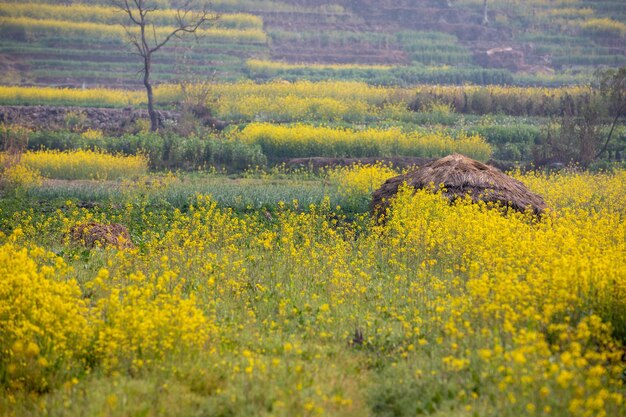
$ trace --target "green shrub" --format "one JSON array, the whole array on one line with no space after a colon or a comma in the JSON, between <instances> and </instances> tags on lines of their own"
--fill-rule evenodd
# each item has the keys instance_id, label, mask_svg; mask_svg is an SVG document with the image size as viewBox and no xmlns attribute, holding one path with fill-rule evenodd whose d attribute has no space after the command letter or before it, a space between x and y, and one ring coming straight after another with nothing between
<instances>
[{"instance_id":1,"label":"green shrub","mask_svg":"<svg viewBox=\"0 0 626 417\"><path fill-rule=\"evenodd\" d=\"M491 144L522 143L534 143L539 137L541 133L540 129L538 127L531 125L521 125L497 125L477 126L470 129L469 132L473 134L478 134L487 140Z\"/></svg>"},{"instance_id":2,"label":"green shrub","mask_svg":"<svg viewBox=\"0 0 626 417\"><path fill-rule=\"evenodd\" d=\"M494 125L478 126L469 129L469 134L477 134L486 139L487 142L493 146L494 150L493 158L500 160L518 161L523 160L528 161L532 159L532 150L534 145L540 142L542 132L538 127L531 125Z\"/></svg>"}]
</instances>

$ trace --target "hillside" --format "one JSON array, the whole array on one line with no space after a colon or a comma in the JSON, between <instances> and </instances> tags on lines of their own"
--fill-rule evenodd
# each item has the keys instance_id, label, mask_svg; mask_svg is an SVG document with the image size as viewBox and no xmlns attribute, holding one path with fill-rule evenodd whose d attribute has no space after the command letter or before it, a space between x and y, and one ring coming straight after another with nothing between
<instances>
[{"instance_id":1,"label":"hillside","mask_svg":"<svg viewBox=\"0 0 626 417\"><path fill-rule=\"evenodd\" d=\"M213 9L222 16L196 40L173 41L155 56L154 77L160 82L212 77L227 81L249 78L254 80L307 78L315 80L331 78L364 80L374 84L463 83L489 84L554 85L584 82L597 66L618 66L626 64L626 3L620 0L526 0L489 1L487 15L489 25L484 25L483 0L407 0L403 1L343 0L261 0L221 0L212 2ZM6 84L128 87L138 85L138 63L129 53L122 28L123 16L105 0L64 1L36 0L24 3L13 0L3 0L0 4L0 83ZM155 15L156 26L171 26L177 0L158 1L162 10Z\"/></svg>"}]
</instances>

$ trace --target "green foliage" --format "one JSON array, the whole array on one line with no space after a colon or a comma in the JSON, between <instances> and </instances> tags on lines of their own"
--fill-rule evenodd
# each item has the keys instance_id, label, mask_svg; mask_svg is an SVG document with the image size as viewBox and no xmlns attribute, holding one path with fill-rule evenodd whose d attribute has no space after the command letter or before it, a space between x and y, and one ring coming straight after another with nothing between
<instances>
[{"instance_id":1,"label":"green foliage","mask_svg":"<svg viewBox=\"0 0 626 417\"><path fill-rule=\"evenodd\" d=\"M411 61L429 65L441 64L446 65L472 64L473 60L470 50L459 43L457 37L448 33L440 32L404 31L395 34L396 41L399 43L402 50L408 53Z\"/></svg>"},{"instance_id":2,"label":"green foliage","mask_svg":"<svg viewBox=\"0 0 626 417\"><path fill-rule=\"evenodd\" d=\"M466 83L471 83L480 85L503 84L516 84L515 79L510 71L498 69L440 67L425 67L420 66L400 66L387 69L310 69L300 68L296 69L252 71L248 68L247 75L252 78L259 80L267 80L278 78L293 81L304 79L314 81L326 80L330 79L363 81L373 85L390 86L394 85L407 86L419 84L449 84L460 85Z\"/></svg>"},{"instance_id":3,"label":"green foliage","mask_svg":"<svg viewBox=\"0 0 626 417\"><path fill-rule=\"evenodd\" d=\"M608 100L609 110L610 114L619 117L626 115L626 66L618 69L609 69L596 73L599 80L599 92Z\"/></svg>"},{"instance_id":4,"label":"green foliage","mask_svg":"<svg viewBox=\"0 0 626 417\"><path fill-rule=\"evenodd\" d=\"M606 112L604 98L594 94L587 94L576 97L565 95L561 99L562 115L546 126L546 131L535 150L535 162L539 164L543 162L554 161L565 163L575 162L587 166L597 158L602 147L602 131L603 127L602 114Z\"/></svg>"},{"instance_id":5,"label":"green foliage","mask_svg":"<svg viewBox=\"0 0 626 417\"><path fill-rule=\"evenodd\" d=\"M85 149L100 150L110 153L119 153L127 155L145 154L148 158L150 167L157 170L172 169L194 170L211 166L220 167L235 171L242 171L249 166L262 165L266 164L266 159L258 146L245 144L235 139L208 135L203 137L192 136L184 137L171 133L143 133L118 137L86 138L80 134L64 131L38 131L30 134L29 149L35 150L40 149L60 150Z\"/></svg>"},{"instance_id":6,"label":"green foliage","mask_svg":"<svg viewBox=\"0 0 626 417\"><path fill-rule=\"evenodd\" d=\"M380 417L410 417L418 415L429 415L441 410L454 409L457 395L463 387L453 381L444 384L441 379L431 375L423 375L410 363L405 362L395 366L390 366L378 371L376 379L380 382L372 385L368 393L369 404L375 416Z\"/></svg>"},{"instance_id":7,"label":"green foliage","mask_svg":"<svg viewBox=\"0 0 626 417\"><path fill-rule=\"evenodd\" d=\"M426 85L418 88L414 98L409 104L410 109L416 111L423 111L434 103L441 103L448 104L458 113L483 115L494 114L505 114L513 116L548 116L561 114L564 103L561 99L563 95L569 95L576 101L581 95L589 94L590 90L582 87L576 87L572 90L556 90L551 93L537 88L517 88L486 86L462 88L441 88L437 86L430 86Z\"/></svg>"},{"instance_id":8,"label":"green foliage","mask_svg":"<svg viewBox=\"0 0 626 417\"><path fill-rule=\"evenodd\" d=\"M0 123L0 152L4 152L8 154L8 156L19 159L19 155L26 149L29 135L29 130L21 126L2 123Z\"/></svg>"},{"instance_id":9,"label":"green foliage","mask_svg":"<svg viewBox=\"0 0 626 417\"><path fill-rule=\"evenodd\" d=\"M494 153L493 158L500 160L528 160L532 159L532 150L535 144L539 143L542 131L539 127L532 125L504 125L493 124L489 125L481 125L472 127L467 131L471 134L477 134L486 139L494 148Z\"/></svg>"}]
</instances>

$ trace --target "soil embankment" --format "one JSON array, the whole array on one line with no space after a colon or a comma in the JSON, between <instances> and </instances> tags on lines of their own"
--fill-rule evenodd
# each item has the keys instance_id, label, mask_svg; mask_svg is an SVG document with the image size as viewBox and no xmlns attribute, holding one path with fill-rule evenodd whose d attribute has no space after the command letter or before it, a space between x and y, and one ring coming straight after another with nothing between
<instances>
[{"instance_id":1,"label":"soil embankment","mask_svg":"<svg viewBox=\"0 0 626 417\"><path fill-rule=\"evenodd\" d=\"M135 125L138 120L149 120L147 109L122 108L67 107L44 106L0 106L0 123L15 124L34 129L49 129L68 128L77 130L98 129L107 132L115 132L127 130ZM165 111L159 111L162 120L177 120L181 114L176 111Z\"/></svg>"}]
</instances>

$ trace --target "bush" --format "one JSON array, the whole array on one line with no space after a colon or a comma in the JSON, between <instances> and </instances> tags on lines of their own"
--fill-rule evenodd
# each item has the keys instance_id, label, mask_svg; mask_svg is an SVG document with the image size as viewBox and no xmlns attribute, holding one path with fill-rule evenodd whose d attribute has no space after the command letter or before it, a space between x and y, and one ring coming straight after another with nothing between
<instances>
[{"instance_id":1,"label":"bush","mask_svg":"<svg viewBox=\"0 0 626 417\"><path fill-rule=\"evenodd\" d=\"M525 143L534 144L541 134L540 128L532 125L519 125L498 125L476 126L469 130L470 133L479 135L485 138L489 143L494 144L519 143Z\"/></svg>"},{"instance_id":2,"label":"bush","mask_svg":"<svg viewBox=\"0 0 626 417\"><path fill-rule=\"evenodd\" d=\"M490 144L494 147L494 153L493 158L501 160L531 160L533 146L541 141L541 131L538 127L530 125L487 125L485 126L477 126L469 129L469 134L476 134L484 138Z\"/></svg>"},{"instance_id":3,"label":"bush","mask_svg":"<svg viewBox=\"0 0 626 417\"><path fill-rule=\"evenodd\" d=\"M495 86L465 86L461 87L447 86L424 86L418 87L413 100L407 106L414 111L421 111L432 103L437 102L449 105L459 113L487 114L500 113L517 116L548 116L561 114L564 108L563 98L568 97L579 105L581 97L591 94L595 94L593 90L587 87L571 87L550 89L533 87L524 88ZM576 106L575 111L580 111Z\"/></svg>"},{"instance_id":4,"label":"bush","mask_svg":"<svg viewBox=\"0 0 626 417\"><path fill-rule=\"evenodd\" d=\"M43 179L41 175L38 171L23 164L10 165L2 169L0 161L0 189L13 190L26 189L35 186L41 185Z\"/></svg>"},{"instance_id":5,"label":"bush","mask_svg":"<svg viewBox=\"0 0 626 417\"><path fill-rule=\"evenodd\" d=\"M480 114L487 114L493 112L493 102L492 97L490 93L487 89L478 89L473 92L468 94L468 106L473 113Z\"/></svg>"},{"instance_id":6,"label":"bush","mask_svg":"<svg viewBox=\"0 0 626 417\"><path fill-rule=\"evenodd\" d=\"M26 128L19 125L8 125L0 122L0 152L5 152L16 159L19 159L19 155L25 150L28 142L28 138L30 131Z\"/></svg>"},{"instance_id":7,"label":"bush","mask_svg":"<svg viewBox=\"0 0 626 417\"><path fill-rule=\"evenodd\" d=\"M180 289L173 284L176 280L173 274L149 278L140 273L130 275L134 283L121 289L109 282L109 271L101 270L94 286L97 291L108 292L108 296L100 300L97 309L104 319L98 325L98 338L95 344L95 354L106 371L122 370L135 372L151 362L161 360L167 355L189 349L202 349L216 330L215 326L205 317L193 298L183 298L180 293Z\"/></svg>"}]
</instances>

